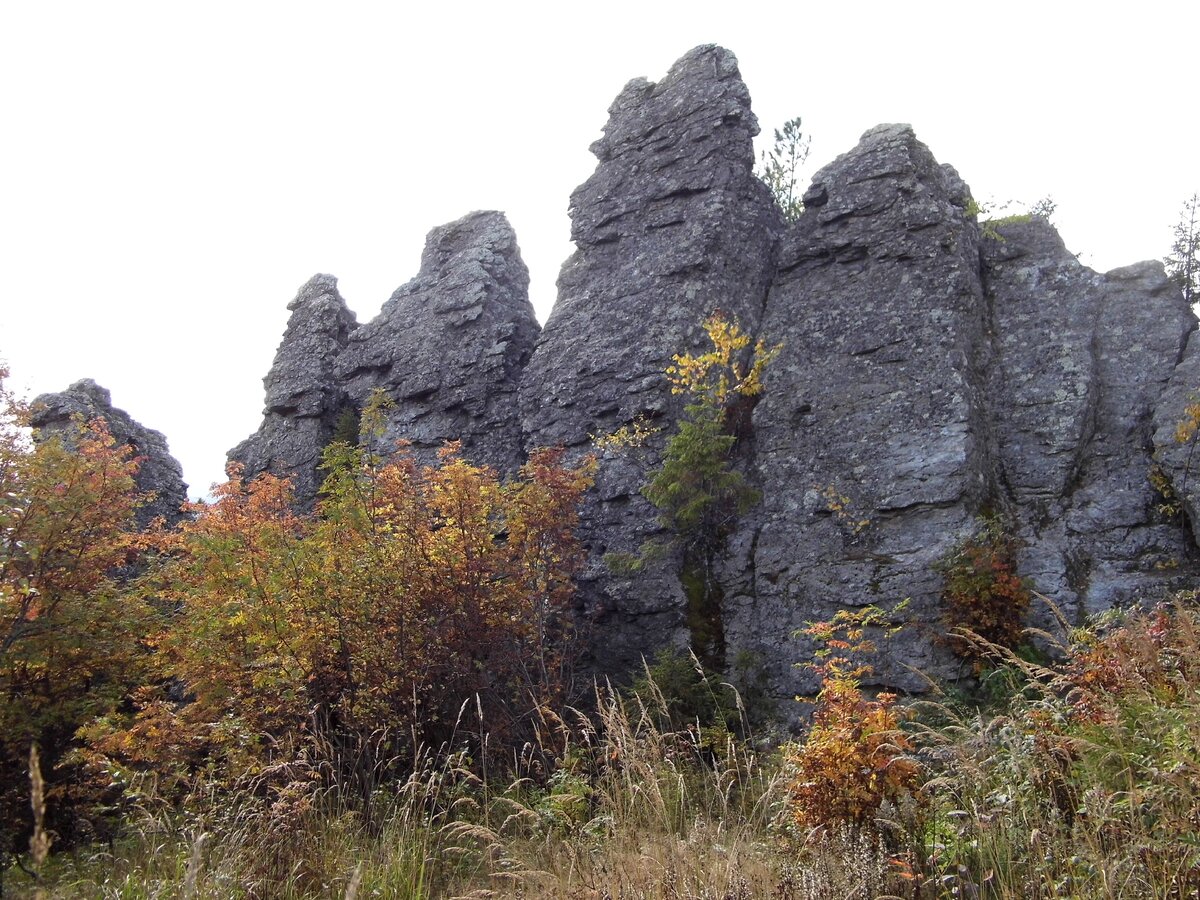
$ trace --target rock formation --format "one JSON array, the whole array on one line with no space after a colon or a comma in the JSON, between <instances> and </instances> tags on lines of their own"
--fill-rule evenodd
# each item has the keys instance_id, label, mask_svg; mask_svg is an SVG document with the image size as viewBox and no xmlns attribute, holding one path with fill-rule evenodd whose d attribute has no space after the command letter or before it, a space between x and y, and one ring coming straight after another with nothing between
<instances>
[{"instance_id":1,"label":"rock formation","mask_svg":"<svg viewBox=\"0 0 1200 900\"><path fill-rule=\"evenodd\" d=\"M663 371L676 353L701 346L703 318L720 307L749 330L757 329L770 278L772 246L783 224L769 191L753 174L753 138L759 129L732 53L706 45L686 54L660 83L632 80L613 103L603 137L590 148L600 161L595 172L571 197L572 235L578 249L562 268L557 302L522 380L521 403L527 445L587 446L591 435L608 434L640 416L668 429L681 404L671 396ZM611 552L634 553L658 529L656 512L639 493L648 469L658 464L665 431L645 451L634 456L610 454L602 466L582 532L593 553L580 598L588 621L604 635L602 669L625 672L660 648L680 641L686 605L676 573L679 561L669 558L648 566L635 580L610 575L603 557Z\"/></svg>"},{"instance_id":2,"label":"rock formation","mask_svg":"<svg viewBox=\"0 0 1200 900\"><path fill-rule=\"evenodd\" d=\"M1030 216L980 225L967 186L903 125L880 125L813 178L800 219L786 229L773 198L753 173L756 121L733 54L709 45L686 53L661 82L631 81L614 101L603 137L593 145L598 168L570 199L575 252L559 275L559 299L540 337L526 296L527 278L512 231L499 213L477 213L431 232L418 276L396 292L375 321L358 327L327 275L302 288L267 383L267 408L262 429L230 454L253 473L267 469L295 474L302 503L315 497L318 457L342 414L382 388L393 400L386 440L407 439L423 454L449 439L462 439L468 456L511 472L534 445L564 445L581 454L600 436L641 418L661 428L646 448L606 453L580 529L592 555L580 589L579 616L592 628L595 670L622 674L664 646L686 647L696 626L676 555L668 553L633 574L615 572L604 560L612 552L633 553L662 530L641 489L681 409L663 375L674 354L702 346L702 319L719 308L756 336L781 346L735 463L761 489L763 501L740 521L718 563L724 597L712 610L728 669L755 668L770 695L782 701L813 686L793 664L811 651L794 631L841 608L909 600L907 629L883 648L876 678L882 684L919 691L924 672L952 676L964 671L942 640L942 578L933 566L989 513L1005 522L1019 542L1019 570L1070 619L1186 584L1200 569L1195 537L1150 483L1152 466L1173 486L1200 537L1200 472L1191 473L1191 447L1175 443L1174 430L1200 381L1195 318L1154 262L1098 274L1079 264L1047 222Z\"/></svg>"},{"instance_id":3,"label":"rock formation","mask_svg":"<svg viewBox=\"0 0 1200 900\"><path fill-rule=\"evenodd\" d=\"M920 672L952 677L962 671L942 641L941 579L933 566L989 512L1007 522L1021 542L1019 570L1070 619L1163 590L1198 571L1194 543L1159 513L1148 476L1153 463L1150 413L1196 320L1153 263L1099 275L1078 264L1046 221L1030 217L981 229L969 213L969 193L953 170L939 166L907 126L881 126L866 133L858 147L818 173L806 197L807 210L783 238L761 330L767 341L785 344L755 415L755 462L765 502L746 522L728 565L728 581L741 587L725 608L730 646L760 658L777 697L812 688L790 664L810 649L790 637L809 620L825 618L841 607L910 601L907 627L876 663L881 682L894 687L921 689ZM1033 618L1048 625L1052 613L1041 606Z\"/></svg>"},{"instance_id":4,"label":"rock formation","mask_svg":"<svg viewBox=\"0 0 1200 900\"><path fill-rule=\"evenodd\" d=\"M881 126L865 133L859 146L817 173L805 199L807 209L784 237L762 327L765 340L784 345L768 376L766 393L755 411L755 467L765 500L755 516L748 517L731 561L731 581L741 584L726 610L732 646L764 661L770 684L796 685L791 663L807 655L791 636L807 620L824 618L841 606L888 605L911 597L913 617L935 622L940 577L929 568L970 525L988 495L991 467L980 355L987 342L976 227L967 212L968 192L954 171L940 166L907 126ZM906 662L934 669L934 658L922 641L908 644ZM904 670L886 672L887 680L910 686Z\"/></svg>"},{"instance_id":5,"label":"rock formation","mask_svg":"<svg viewBox=\"0 0 1200 900\"><path fill-rule=\"evenodd\" d=\"M319 489L321 452L331 439L342 413L352 409L346 393L337 382L334 365L358 322L338 292L336 277L318 274L306 283L287 307L292 313L270 371L264 380L266 391L264 419L257 433L229 452L230 460L242 464L246 479L264 472L290 477L301 507L309 508Z\"/></svg>"},{"instance_id":6,"label":"rock formation","mask_svg":"<svg viewBox=\"0 0 1200 900\"><path fill-rule=\"evenodd\" d=\"M129 446L141 462L135 480L138 491L153 494L152 499L137 511L137 523L143 528L156 518L161 517L170 525L181 519L181 507L187 500L187 484L183 481L181 466L169 451L165 437L159 432L139 424L124 411L113 407L110 392L89 378L74 383L63 392L39 395L34 401L32 422L36 437L72 433L78 423L103 418L117 443Z\"/></svg>"},{"instance_id":7,"label":"rock formation","mask_svg":"<svg viewBox=\"0 0 1200 900\"><path fill-rule=\"evenodd\" d=\"M343 417L357 415L375 389L382 389L395 404L387 412L387 429L380 444L390 451L399 439L409 440L420 457L428 462L446 441L461 440L473 460L512 472L524 458L516 404L517 380L540 330L528 299L528 275L510 225L500 212L478 212L433 230L428 237L418 276L394 293L375 320L359 326L338 292L335 277L315 275L288 306L293 312L265 383L267 404L259 431L230 452L230 459L243 465L248 478L265 471L291 476L299 505L310 509L321 483L320 458Z\"/></svg>"},{"instance_id":8,"label":"rock formation","mask_svg":"<svg viewBox=\"0 0 1200 900\"><path fill-rule=\"evenodd\" d=\"M1100 275L1079 264L1047 222L1036 219L999 225L984 243L984 282L988 295L995 356L989 393L1005 498L1016 507L1024 549L1021 569L1072 620L1145 596L1161 595L1166 587L1196 573L1195 545L1178 523L1157 509L1163 500L1150 483L1155 441L1152 418L1196 320L1178 290L1169 284L1159 263L1141 263Z\"/></svg>"},{"instance_id":9,"label":"rock formation","mask_svg":"<svg viewBox=\"0 0 1200 900\"><path fill-rule=\"evenodd\" d=\"M471 459L511 473L523 462L523 446L516 403L519 376L531 353L540 329L528 298L529 273L521 258L513 230L501 212L478 212L433 230L427 239L418 276L392 294L377 318L354 331L337 362L337 378L358 407L379 387L397 404L388 414L388 430L382 442L389 448L403 437L429 460L446 441L461 440Z\"/></svg>"}]
</instances>

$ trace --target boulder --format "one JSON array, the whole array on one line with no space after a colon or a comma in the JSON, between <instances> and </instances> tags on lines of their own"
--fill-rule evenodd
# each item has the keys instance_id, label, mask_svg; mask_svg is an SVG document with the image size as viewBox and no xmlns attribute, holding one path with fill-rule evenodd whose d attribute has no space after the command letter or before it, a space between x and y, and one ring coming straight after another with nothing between
<instances>
[{"instance_id":1,"label":"boulder","mask_svg":"<svg viewBox=\"0 0 1200 900\"><path fill-rule=\"evenodd\" d=\"M54 434L70 436L78 424L103 419L117 444L129 446L140 464L134 481L139 491L151 495L151 499L138 509L136 516L138 526L144 529L155 519L160 517L171 526L183 517L182 507L187 501L187 484L183 481L181 465L171 454L163 434L140 424L124 411L113 406L110 392L90 379L81 379L62 392L43 394L34 399L32 422L35 440Z\"/></svg>"}]
</instances>

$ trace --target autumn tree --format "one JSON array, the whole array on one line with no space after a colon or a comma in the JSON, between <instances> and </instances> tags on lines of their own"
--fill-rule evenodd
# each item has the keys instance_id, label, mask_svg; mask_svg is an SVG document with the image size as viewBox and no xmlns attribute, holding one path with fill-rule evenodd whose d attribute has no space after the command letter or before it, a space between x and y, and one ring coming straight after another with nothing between
<instances>
[{"instance_id":1,"label":"autumn tree","mask_svg":"<svg viewBox=\"0 0 1200 900\"><path fill-rule=\"evenodd\" d=\"M721 589L713 571L717 557L739 516L757 502L758 494L732 465L739 432L747 426L749 413L762 390L763 372L780 347L768 348L761 340L751 349L751 338L733 321L717 311L703 323L711 348L703 354L679 354L665 371L673 393L688 400L674 433L668 438L661 465L652 475L642 492L659 510L662 525L670 531L682 557L681 579L689 601L689 623L695 651L704 663L720 670L724 660L724 639L719 620Z\"/></svg>"},{"instance_id":2,"label":"autumn tree","mask_svg":"<svg viewBox=\"0 0 1200 900\"><path fill-rule=\"evenodd\" d=\"M1168 276L1180 287L1186 301L1190 304L1200 301L1200 194L1194 193L1184 204L1180 217L1173 230L1174 239L1169 253L1164 261Z\"/></svg>"},{"instance_id":3,"label":"autumn tree","mask_svg":"<svg viewBox=\"0 0 1200 900\"><path fill-rule=\"evenodd\" d=\"M369 449L374 408L363 412L364 445L335 442L325 451L325 481L315 516L295 514L288 481L265 474L245 484L237 471L182 527L174 560L159 574L159 593L178 613L157 641L167 667L180 677L194 701L175 710L160 697L145 697L138 719L122 730L97 735L96 748L134 765L154 767L166 759L183 772L207 758L235 774L255 770L267 758L331 753L336 774L356 787L361 765L408 754L416 741L437 744L456 735L488 733L497 748L531 735L543 705L561 701L568 686L572 629L568 608L583 553L574 536L577 503L591 480L591 461L567 467L560 451L538 450L512 481L463 459L456 444L446 445L436 465L422 467L405 447L386 461Z\"/></svg>"},{"instance_id":4,"label":"autumn tree","mask_svg":"<svg viewBox=\"0 0 1200 900\"><path fill-rule=\"evenodd\" d=\"M48 778L53 826L65 838L73 825L62 817L70 789L54 773L81 725L120 706L144 675L147 657L142 640L150 629L151 610L128 594L121 574L140 545L134 530L134 512L141 502L133 481L138 466L127 447L117 446L102 420L76 424L75 431L31 441L30 410L3 385L8 372L0 365L0 786L0 821L8 825L7 840L28 817L26 765L32 744L37 742Z\"/></svg>"}]
</instances>

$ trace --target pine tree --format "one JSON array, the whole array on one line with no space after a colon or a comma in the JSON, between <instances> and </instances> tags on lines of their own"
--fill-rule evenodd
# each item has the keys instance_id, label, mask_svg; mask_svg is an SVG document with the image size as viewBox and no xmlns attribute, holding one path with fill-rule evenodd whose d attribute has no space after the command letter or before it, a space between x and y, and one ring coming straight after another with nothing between
<instances>
[{"instance_id":1,"label":"pine tree","mask_svg":"<svg viewBox=\"0 0 1200 900\"><path fill-rule=\"evenodd\" d=\"M1178 222L1174 227L1174 240L1169 253L1164 260L1168 276L1180 287L1186 301L1190 304L1200 301L1200 194L1195 193L1185 202Z\"/></svg>"},{"instance_id":2,"label":"pine tree","mask_svg":"<svg viewBox=\"0 0 1200 900\"><path fill-rule=\"evenodd\" d=\"M808 156L810 140L801 130L801 117L795 117L774 132L774 144L771 150L762 154L762 166L758 174L760 178L770 189L788 223L796 222L804 208L798 185L798 173Z\"/></svg>"}]
</instances>

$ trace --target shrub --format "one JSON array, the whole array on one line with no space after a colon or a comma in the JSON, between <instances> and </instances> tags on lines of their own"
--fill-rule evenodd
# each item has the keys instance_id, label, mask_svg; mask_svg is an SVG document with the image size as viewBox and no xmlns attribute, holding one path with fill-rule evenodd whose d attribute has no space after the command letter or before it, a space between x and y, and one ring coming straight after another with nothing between
<instances>
[{"instance_id":1,"label":"shrub","mask_svg":"<svg viewBox=\"0 0 1200 900\"><path fill-rule=\"evenodd\" d=\"M79 813L95 804L96 794L65 782L58 767L73 744L76 730L94 717L118 710L147 675L149 657L143 642L154 626L150 607L127 590L121 576L140 548L133 515L142 501L133 482L138 464L127 447L118 446L103 421L79 422L65 435L48 436L36 444L29 439L29 409L3 386L8 371L0 365L0 854L29 823L29 779L27 769L31 743L38 743L47 780L48 826L67 843L86 827Z\"/></svg>"},{"instance_id":2,"label":"shrub","mask_svg":"<svg viewBox=\"0 0 1200 900\"><path fill-rule=\"evenodd\" d=\"M156 642L164 667L184 684L192 702L179 706L163 692L143 696L137 720L93 733L94 748L137 768L166 769L184 777L198 767L215 766L229 781L273 771L291 787L312 779L300 762L324 778L347 779L369 794L387 760L408 758L422 742L438 745L452 737L466 704L499 753L538 728L540 706L561 703L569 686L573 636L568 609L583 553L574 535L577 502L590 481L591 461L568 468L560 451L535 451L517 478L504 484L491 470L471 465L449 444L436 466L420 467L405 449L386 462L365 449L335 442L326 453L327 477L316 517L293 512L288 482L265 474L246 484L236 474L181 529L172 558L154 579L158 594L176 613Z\"/></svg>"},{"instance_id":3,"label":"shrub","mask_svg":"<svg viewBox=\"0 0 1200 900\"><path fill-rule=\"evenodd\" d=\"M953 547L934 568L944 577L943 591L944 619L953 649L980 668L991 652L987 646L1015 649L1024 642L1024 619L1031 601L1030 589L1016 571L1017 543L995 517L982 518L975 534Z\"/></svg>"},{"instance_id":4,"label":"shrub","mask_svg":"<svg viewBox=\"0 0 1200 900\"><path fill-rule=\"evenodd\" d=\"M796 823L804 828L849 826L860 828L872 822L885 802L898 806L915 803L922 780L919 765L908 757L915 747L900 727L904 717L896 705L896 695L881 693L874 699L867 699L854 679L834 678L827 682L819 694L813 722L803 745L788 756L796 771L791 784L791 807Z\"/></svg>"},{"instance_id":5,"label":"shrub","mask_svg":"<svg viewBox=\"0 0 1200 900\"><path fill-rule=\"evenodd\" d=\"M881 692L873 699L864 696L859 679L871 673L871 665L862 660L876 651L868 631L896 632L891 620L907 606L904 602L888 613L872 605L856 611L841 610L828 622L810 623L804 633L824 644L808 667L819 673L823 684L816 698L812 724L803 743L790 748L787 757L794 770L790 791L790 807L796 824L807 829L860 829L872 823L885 803L918 811L922 771L912 757L913 742L900 728L907 715L896 704L896 695Z\"/></svg>"}]
</instances>

